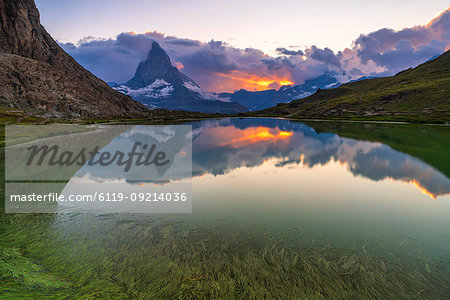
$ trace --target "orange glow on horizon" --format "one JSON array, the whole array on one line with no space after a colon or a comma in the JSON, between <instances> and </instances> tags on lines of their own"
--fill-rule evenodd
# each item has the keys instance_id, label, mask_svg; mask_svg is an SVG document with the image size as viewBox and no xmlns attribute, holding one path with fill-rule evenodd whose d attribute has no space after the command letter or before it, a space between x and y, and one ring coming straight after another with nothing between
<instances>
[{"instance_id":1,"label":"orange glow on horizon","mask_svg":"<svg viewBox=\"0 0 450 300\"><path fill-rule=\"evenodd\" d=\"M278 135L281 137L288 137L292 135L292 132L281 131Z\"/></svg>"},{"instance_id":2,"label":"orange glow on horizon","mask_svg":"<svg viewBox=\"0 0 450 300\"><path fill-rule=\"evenodd\" d=\"M269 76L261 76L254 74L249 74L242 72L238 71L234 71L230 74L220 74L223 79L218 81L218 86L208 87L210 89L230 92L236 90L243 89L251 91L261 91L269 89L277 89L285 85L292 85L295 83L286 76L282 76L276 75L268 77Z\"/></svg>"},{"instance_id":3,"label":"orange glow on horizon","mask_svg":"<svg viewBox=\"0 0 450 300\"><path fill-rule=\"evenodd\" d=\"M291 81L286 79L281 79L283 80L279 80L278 83L282 86L288 85L292 85L295 83Z\"/></svg>"}]
</instances>

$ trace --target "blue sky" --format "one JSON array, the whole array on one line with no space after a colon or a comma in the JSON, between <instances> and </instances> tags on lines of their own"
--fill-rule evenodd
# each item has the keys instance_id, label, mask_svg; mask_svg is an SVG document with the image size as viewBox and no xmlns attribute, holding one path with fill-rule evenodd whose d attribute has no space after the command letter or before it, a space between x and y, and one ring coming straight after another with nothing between
<instances>
[{"instance_id":1,"label":"blue sky","mask_svg":"<svg viewBox=\"0 0 450 300\"><path fill-rule=\"evenodd\" d=\"M128 81L133 75L139 62L146 58L153 41L157 41L168 53L174 64L207 91L220 92L231 92L238 89L261 90L280 87L285 84L299 84L328 72L339 74L339 81L344 82L366 76L387 76L417 65L450 49L450 9L448 0L419 1L381 0L376 1L356 0L339 1L329 0L312 1L286 0L282 1L186 0L147 1L139 0L36 0L41 16L41 22L62 47L83 66L105 81L121 83Z\"/></svg>"},{"instance_id":2,"label":"blue sky","mask_svg":"<svg viewBox=\"0 0 450 300\"><path fill-rule=\"evenodd\" d=\"M103 37L113 37L122 32L133 31L140 33L154 30L168 34L207 42L212 39L223 41L240 48L253 47L270 54L278 47L286 47L294 45L303 47L313 45L320 47L328 47L335 51L349 47L354 39L362 33L368 33L385 27L397 30L426 23L449 6L448 0L376 0L349 0L345 1L325 0L314 1L294 0L282 0L278 1L254 0L169 0L161 1L127 0L36 0L37 5L40 10L42 23L57 40L75 42L86 36Z\"/></svg>"}]
</instances>

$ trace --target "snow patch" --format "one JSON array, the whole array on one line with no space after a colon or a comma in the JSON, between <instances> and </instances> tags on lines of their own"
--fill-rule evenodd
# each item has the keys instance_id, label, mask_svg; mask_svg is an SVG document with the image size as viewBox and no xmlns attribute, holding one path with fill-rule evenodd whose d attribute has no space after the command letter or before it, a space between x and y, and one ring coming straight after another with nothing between
<instances>
[{"instance_id":1,"label":"snow patch","mask_svg":"<svg viewBox=\"0 0 450 300\"><path fill-rule=\"evenodd\" d=\"M196 93L199 94L202 99L207 100L227 102L231 102L230 97L222 98L218 95L214 93L204 91L197 85L190 82L184 82L184 86L191 91Z\"/></svg>"},{"instance_id":2,"label":"snow patch","mask_svg":"<svg viewBox=\"0 0 450 300\"><path fill-rule=\"evenodd\" d=\"M145 87L137 89L133 89L125 85L121 85L114 87L114 89L132 97L142 96L150 98L166 98L171 95L174 90L173 86L169 83L162 79L156 79L153 83Z\"/></svg>"},{"instance_id":3,"label":"snow patch","mask_svg":"<svg viewBox=\"0 0 450 300\"><path fill-rule=\"evenodd\" d=\"M170 86L170 83L167 82L163 79L156 79L155 82L154 81L151 85L147 86L151 88L156 88L164 86Z\"/></svg>"},{"instance_id":4,"label":"snow patch","mask_svg":"<svg viewBox=\"0 0 450 300\"><path fill-rule=\"evenodd\" d=\"M304 92L296 96L296 98L304 98L309 96L313 93L309 92Z\"/></svg>"},{"instance_id":5,"label":"snow patch","mask_svg":"<svg viewBox=\"0 0 450 300\"><path fill-rule=\"evenodd\" d=\"M336 83L332 83L327 85L323 88L328 89L330 89L328 88L334 87L338 85L337 81Z\"/></svg>"}]
</instances>

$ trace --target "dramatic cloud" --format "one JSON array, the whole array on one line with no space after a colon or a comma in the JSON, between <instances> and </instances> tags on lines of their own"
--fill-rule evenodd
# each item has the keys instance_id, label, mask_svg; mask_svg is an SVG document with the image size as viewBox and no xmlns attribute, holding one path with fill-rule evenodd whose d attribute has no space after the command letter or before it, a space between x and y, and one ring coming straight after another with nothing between
<instances>
[{"instance_id":1,"label":"dramatic cloud","mask_svg":"<svg viewBox=\"0 0 450 300\"><path fill-rule=\"evenodd\" d=\"M409 67L415 66L448 50L450 45L450 9L448 9L424 26L416 26L412 28L406 28L400 31L384 28L366 35L362 35L354 41L353 49L357 54L363 64L373 60L378 66L386 68L388 74L395 73Z\"/></svg>"},{"instance_id":2,"label":"dramatic cloud","mask_svg":"<svg viewBox=\"0 0 450 300\"><path fill-rule=\"evenodd\" d=\"M238 49L220 41L201 42L196 40L168 36L156 31L139 34L132 32L119 34L116 39L97 39L89 36L76 44L68 43L60 45L81 64L96 75L106 81L125 82L133 76L139 62L145 59L153 41L157 41L169 54L173 64L195 80L203 89L211 91L231 91L243 88L250 90L262 90L270 88L278 88L282 85L295 83L300 84L307 80L321 75L326 72L334 72L343 82L365 76L377 76L392 75L404 69L415 66L442 53L450 48L450 9L448 9L427 24L397 31L385 28L359 37L354 41L352 47L336 52L326 47L322 49L314 46L301 50L291 50L287 48L277 48L278 57L272 57L256 49Z\"/></svg>"},{"instance_id":3,"label":"dramatic cloud","mask_svg":"<svg viewBox=\"0 0 450 300\"><path fill-rule=\"evenodd\" d=\"M285 48L278 48L277 47L276 52L282 55L298 55L303 56L304 54L304 52L300 50L295 51L293 50L289 50Z\"/></svg>"},{"instance_id":4,"label":"dramatic cloud","mask_svg":"<svg viewBox=\"0 0 450 300\"><path fill-rule=\"evenodd\" d=\"M338 68L341 68L341 64L339 59L338 56L336 56L332 50L328 48L320 49L315 46L310 47L312 48L306 50L307 55L311 58L324 63L328 65L331 65Z\"/></svg>"}]
</instances>

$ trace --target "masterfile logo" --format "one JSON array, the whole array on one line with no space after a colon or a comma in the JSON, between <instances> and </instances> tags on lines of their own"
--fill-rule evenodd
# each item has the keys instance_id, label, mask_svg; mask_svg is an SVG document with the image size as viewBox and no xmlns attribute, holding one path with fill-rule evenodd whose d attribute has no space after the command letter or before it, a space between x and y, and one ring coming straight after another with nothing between
<instances>
[{"instance_id":1,"label":"masterfile logo","mask_svg":"<svg viewBox=\"0 0 450 300\"><path fill-rule=\"evenodd\" d=\"M120 212L143 213L168 212L191 212L192 138L192 127L187 125L165 126L137 125L131 126L96 125L92 126L70 125L12 125L6 127L6 162L5 166L6 198L6 212L72 212L76 211L91 212Z\"/></svg>"},{"instance_id":2,"label":"masterfile logo","mask_svg":"<svg viewBox=\"0 0 450 300\"><path fill-rule=\"evenodd\" d=\"M50 165L69 166L75 164L81 166L87 164L91 166L99 165L104 166L108 166L115 163L119 166L124 166L124 172L128 172L133 164L133 163L137 166L145 165L146 166L154 165L158 167L168 164L170 160L166 158L167 154L163 151L156 151L157 145L153 144L151 145L143 144L139 142L135 142L130 152L126 153L118 150L114 153L106 151L99 151L99 146L96 146L94 150L89 152L83 147L78 154L71 151L65 151L61 152L59 146L55 145L51 147L44 145L39 147L35 145L27 148L30 152L30 156L25 165L29 166L33 164L36 157L36 165L41 166L47 155L50 156L48 163ZM138 147L143 147L141 148L147 152L138 151Z\"/></svg>"}]
</instances>

